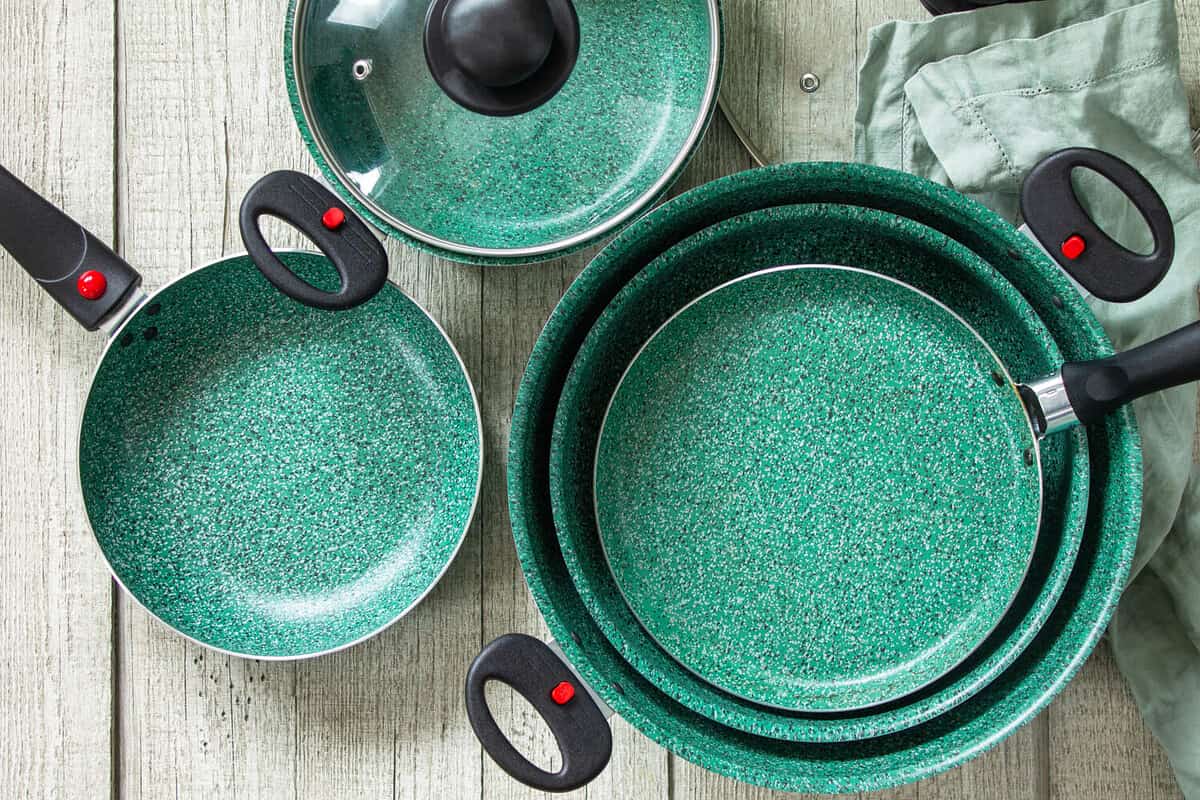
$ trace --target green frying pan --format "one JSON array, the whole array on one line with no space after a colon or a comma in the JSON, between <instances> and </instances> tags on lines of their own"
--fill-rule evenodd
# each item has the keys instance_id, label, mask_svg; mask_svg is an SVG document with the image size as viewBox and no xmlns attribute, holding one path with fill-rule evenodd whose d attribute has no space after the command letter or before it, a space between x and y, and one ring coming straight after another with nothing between
<instances>
[{"instance_id":1,"label":"green frying pan","mask_svg":"<svg viewBox=\"0 0 1200 800\"><path fill-rule=\"evenodd\" d=\"M633 616L615 584L597 532L592 476L600 424L624 369L655 330L693 298L738 277L780 264L823 258L855 264L931 292L983 334L1004 361L1023 374L1040 374L1054 369L1063 359L1037 315L1006 280L971 252L921 224L871 209L814 203L763 209L727 219L686 239L650 263L611 302L593 326L575 359L555 415L551 454L550 490L562 555L591 614L623 656L673 699L726 725L767 736L798 741L837 741L875 736L915 725L967 699L1003 670L1031 640L1059 597L1077 552L1087 508L1088 479L1086 438L1080 431L1047 440L1041 454L1045 502L1031 569L1020 593L997 630L960 667L920 692L888 704L848 713L794 713L747 701L711 686L668 656Z\"/></svg>"},{"instance_id":2,"label":"green frying pan","mask_svg":"<svg viewBox=\"0 0 1200 800\"><path fill-rule=\"evenodd\" d=\"M996 627L1019 590L1034 551L1043 501L1035 431L999 357L969 324L936 299L902 282L846 266L779 267L741 277L690 302L653 334L622 376L605 416L595 457L595 506L600 540L617 585L638 620L660 646L688 669L731 694L768 706L795 711L852 711L890 701L919 690L960 664Z\"/></svg>"},{"instance_id":3,"label":"green frying pan","mask_svg":"<svg viewBox=\"0 0 1200 800\"><path fill-rule=\"evenodd\" d=\"M481 432L476 400L460 357L433 319L386 280L386 255L366 227L314 181L296 173L275 173L254 186L243 205L247 243L272 281L314 305L303 304L273 288L250 256L230 257L196 269L148 296L133 268L59 211L0 168L0 191L8 210L0 222L0 244L87 329L104 328L110 340L93 380L81 422L78 462L83 501L96 539L117 580L146 609L183 635L213 649L253 658L301 658L347 647L398 620L431 590L458 550L472 515L481 473ZM326 254L271 254L257 231L257 214L278 215L306 232Z\"/></svg>"},{"instance_id":4,"label":"green frying pan","mask_svg":"<svg viewBox=\"0 0 1200 800\"><path fill-rule=\"evenodd\" d=\"M690 191L629 228L596 258L568 290L536 344L517 399L509 458L510 509L517 551L533 595L571 668L528 677L519 688L543 712L550 692L562 679L586 683L617 713L654 741L700 766L743 781L788 791L852 792L878 789L928 777L971 759L1000 742L1045 707L1078 670L1099 639L1119 597L1135 546L1141 503L1141 465L1133 415L1125 408L1087 428L1092 469L1088 518L1077 562L1054 611L1015 660L969 700L904 731L836 745L787 741L737 730L677 702L622 656L592 618L564 562L550 507L550 427L568 370L590 328L615 295L651 261L720 220L774 206L799 203L842 203L881 209L913 219L962 243L983 258L1024 294L1070 360L1102 357L1113 352L1097 321L1054 264L1004 220L957 192L909 175L862 165L810 162L743 172ZM527 638L504 637L484 650L468 678L468 709L477 732L488 730L484 713L471 699L486 680L510 680L510 673L494 668L496 653L529 653L541 647ZM585 783L604 760L579 760L574 743L561 740L572 757L561 774L548 777L513 767L521 780L560 787ZM548 719L553 729L582 720L583 701ZM588 723L594 751L604 747L600 728ZM488 737L488 750L513 765Z\"/></svg>"}]
</instances>

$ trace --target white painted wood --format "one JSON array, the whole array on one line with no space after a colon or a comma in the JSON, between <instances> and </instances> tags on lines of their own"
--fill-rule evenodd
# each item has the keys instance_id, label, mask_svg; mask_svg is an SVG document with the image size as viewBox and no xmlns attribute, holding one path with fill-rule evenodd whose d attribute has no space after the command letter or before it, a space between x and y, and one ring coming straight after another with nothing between
<instances>
[{"instance_id":1,"label":"white painted wood","mask_svg":"<svg viewBox=\"0 0 1200 800\"><path fill-rule=\"evenodd\" d=\"M393 280L434 313L457 343L481 396L488 464L477 521L455 566L420 609L378 638L344 653L297 665L234 660L185 643L123 597L116 603L72 488L74 428L100 340L86 335L0 256L0 347L5 353L0 421L0 613L10 653L0 671L0 762L6 792L22 797L221 798L472 798L506 800L533 797L487 759L473 739L460 700L465 667L483 643L506 631L546 634L516 560L508 523L504 466L513 399L533 341L557 300L595 250L547 264L515 269L485 269L451 264L389 241ZM129 0L50 4L0 0L0 44L11 54L0 89L0 161L64 204L103 239L117 232L122 250L156 287L188 267L241 248L235 224L238 201L253 180L272 168L312 169L286 103L280 60L284 4L247 0ZM751 88L727 97L786 159L849 157L856 71L869 26L893 17L923 18L918 0L728 0L730 83ZM1142 724L1110 659L1102 652L1048 712L996 750L945 776L871 798L1111 797L1117 800L1178 796L1161 752ZM675 758L617 719L613 762L601 780L567 797L726 800L776 796L713 775ZM720 117L679 185L679 190L751 165ZM554 748L521 704L500 698L498 714L543 760ZM1200 57L1194 0L1180 0L1185 76L1194 95ZM817 93L801 93L797 78L810 70L822 79ZM765 45L751 45L746 18L769 31ZM297 235L277 228L276 245L298 244Z\"/></svg>"},{"instance_id":2,"label":"white painted wood","mask_svg":"<svg viewBox=\"0 0 1200 800\"><path fill-rule=\"evenodd\" d=\"M5 646L0 668L0 790L9 797L58 799L85 791L104 797L112 784L112 585L89 529L77 491L75 443L83 401L104 338L78 327L4 252L0 250L0 404L0 636ZM114 220L113 157L113 3L99 0L85 4L0 3L0 50L5 54L0 71L0 163L70 213L101 238L111 240Z\"/></svg>"}]
</instances>

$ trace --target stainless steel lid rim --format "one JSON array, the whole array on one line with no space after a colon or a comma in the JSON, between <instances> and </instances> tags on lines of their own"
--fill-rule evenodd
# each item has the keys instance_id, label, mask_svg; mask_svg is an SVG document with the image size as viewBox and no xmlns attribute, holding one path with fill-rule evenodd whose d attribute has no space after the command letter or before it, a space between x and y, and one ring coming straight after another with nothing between
<instances>
[{"instance_id":1,"label":"stainless steel lid rim","mask_svg":"<svg viewBox=\"0 0 1200 800\"><path fill-rule=\"evenodd\" d=\"M321 173L338 194L361 215L387 234L421 250L462 262L484 265L515 265L545 261L575 252L597 242L645 213L669 190L693 156L715 113L724 65L724 27L720 0L706 0L709 16L710 56L702 104L690 131L673 159L654 184L631 201L618 213L579 233L563 239L535 246L507 248L483 247L443 239L414 227L378 208L336 166L329 147L312 122L312 112L298 64L304 25L300 17L307 0L289 0L284 31L284 72L291 108L302 138Z\"/></svg>"}]
</instances>

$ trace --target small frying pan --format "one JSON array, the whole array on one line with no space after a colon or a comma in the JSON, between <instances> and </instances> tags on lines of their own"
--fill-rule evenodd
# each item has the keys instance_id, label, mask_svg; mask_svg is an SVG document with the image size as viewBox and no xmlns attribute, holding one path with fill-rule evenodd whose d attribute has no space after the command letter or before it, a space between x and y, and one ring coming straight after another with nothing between
<instances>
[{"instance_id":1,"label":"small frying pan","mask_svg":"<svg viewBox=\"0 0 1200 800\"><path fill-rule=\"evenodd\" d=\"M251 188L242 209L243 235L254 256L232 256L198 268L148 296L136 271L76 223L0 167L0 243L87 330L105 329L110 339L89 391L79 433L78 464L83 501L96 539L117 581L154 615L196 643L237 655L270 660L306 657L347 647L396 621L430 591L459 549L473 512L482 466L480 419L474 393L460 358L434 319L386 280L387 255L366 226L320 184L298 173L273 173ZM257 227L262 214L278 216L304 232L325 253L271 253Z\"/></svg>"},{"instance_id":2,"label":"small frying pan","mask_svg":"<svg viewBox=\"0 0 1200 800\"><path fill-rule=\"evenodd\" d=\"M1026 385L1017 383L976 330L932 297L893 279L846 267L809 266L768 269L725 284L690 303L655 333L626 371L607 411L596 454L595 505L601 542L616 584L645 630L678 662L717 687L755 703L797 711L846 711L886 702L918 689L961 663L998 623L1021 584L1036 537L1043 499L1037 439L1082 421L1089 423L1141 395L1200 378L1200 323L1103 362L1065 364L1058 374Z\"/></svg>"}]
</instances>

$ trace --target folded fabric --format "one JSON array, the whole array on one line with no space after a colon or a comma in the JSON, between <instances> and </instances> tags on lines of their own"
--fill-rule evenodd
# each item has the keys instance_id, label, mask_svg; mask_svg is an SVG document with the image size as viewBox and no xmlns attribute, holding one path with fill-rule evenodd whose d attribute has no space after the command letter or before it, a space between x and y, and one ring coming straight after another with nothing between
<instances>
[{"instance_id":1,"label":"folded fabric","mask_svg":"<svg viewBox=\"0 0 1200 800\"><path fill-rule=\"evenodd\" d=\"M1177 255L1168 277L1148 296L1129 305L1090 301L1118 350L1132 347L1197 319L1196 287L1200 272L1200 182L1190 142L1187 100L1179 73L1178 29L1173 0L1044 0L944 16L922 23L892 22L872 30L859 78L860 97L856 121L856 157L861 160L918 174L972 195L1016 223L1021 180L1041 158L1063 147L1082 146L1106 150L1130 162L1154 184L1166 202L1176 227ZM1196 387L1181 387L1135 402L1134 408L1143 440L1145 471L1143 520L1131 582L1109 631L1113 651L1149 726L1163 743L1185 796L1200 799L1200 473L1192 474L1192 444L1196 429ZM1083 185L1093 217L1116 239L1136 249L1149 244L1145 223L1123 198L1096 190L1097 180Z\"/></svg>"}]
</instances>

